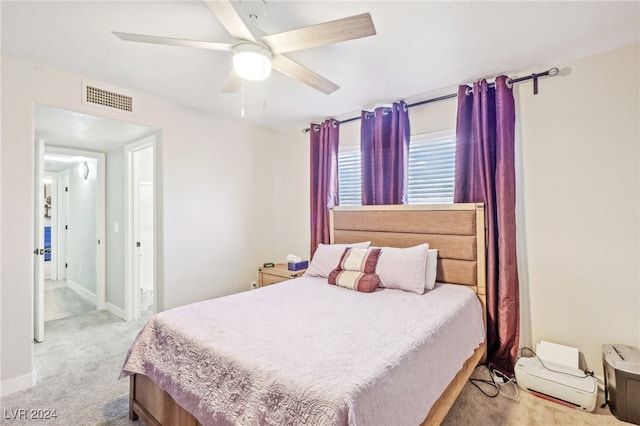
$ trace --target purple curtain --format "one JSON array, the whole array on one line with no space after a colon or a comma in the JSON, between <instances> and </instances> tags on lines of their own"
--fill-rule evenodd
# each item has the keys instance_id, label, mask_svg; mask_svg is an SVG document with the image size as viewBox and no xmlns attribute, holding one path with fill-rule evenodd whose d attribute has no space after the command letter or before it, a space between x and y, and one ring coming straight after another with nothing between
<instances>
[{"instance_id":1,"label":"purple curtain","mask_svg":"<svg viewBox=\"0 0 640 426\"><path fill-rule=\"evenodd\" d=\"M319 243L328 244L330 240L329 219L329 209L338 204L338 159L339 123L335 120L326 120L321 124L310 124L310 207L311 237L310 256L314 254Z\"/></svg>"},{"instance_id":2,"label":"purple curtain","mask_svg":"<svg viewBox=\"0 0 640 426\"><path fill-rule=\"evenodd\" d=\"M507 77L499 75L493 88L484 80L474 83L472 94L467 86L460 86L458 93L456 168L454 202L480 202L485 203L487 255L487 298L488 360L504 371L512 374L517 357L519 341L519 287L516 256L515 195L514 143L515 123L515 110L513 92L507 85Z\"/></svg>"},{"instance_id":3,"label":"purple curtain","mask_svg":"<svg viewBox=\"0 0 640 426\"><path fill-rule=\"evenodd\" d=\"M401 204L407 204L408 164L408 159L410 135L410 128L407 105L401 101L393 104L392 108L384 107L377 108L374 112L362 111L361 116L362 205Z\"/></svg>"}]
</instances>

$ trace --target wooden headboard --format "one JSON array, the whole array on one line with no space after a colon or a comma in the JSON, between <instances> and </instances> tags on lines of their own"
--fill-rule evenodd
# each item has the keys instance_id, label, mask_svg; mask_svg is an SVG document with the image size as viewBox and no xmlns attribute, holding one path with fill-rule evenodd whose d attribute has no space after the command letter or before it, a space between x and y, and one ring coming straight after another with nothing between
<instances>
[{"instance_id":1,"label":"wooden headboard","mask_svg":"<svg viewBox=\"0 0 640 426\"><path fill-rule=\"evenodd\" d=\"M468 286L476 292L485 312L486 302L486 283L484 205L475 203L462 203L442 205L390 205L378 206L334 207L330 214L330 235L332 243L351 243L365 241L371 241L372 246L410 247L426 242L430 248L438 249L438 262L437 281Z\"/></svg>"}]
</instances>

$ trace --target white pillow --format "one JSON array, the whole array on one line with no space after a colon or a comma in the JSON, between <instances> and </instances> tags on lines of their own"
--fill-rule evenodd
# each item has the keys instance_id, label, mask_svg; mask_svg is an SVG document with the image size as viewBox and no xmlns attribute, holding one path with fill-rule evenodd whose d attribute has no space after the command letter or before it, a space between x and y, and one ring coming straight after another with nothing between
<instances>
[{"instance_id":1,"label":"white pillow","mask_svg":"<svg viewBox=\"0 0 640 426\"><path fill-rule=\"evenodd\" d=\"M383 247L379 257L376 269L376 273L380 278L380 287L383 287L413 292L419 294L424 294L426 286L426 280L429 275L427 270L429 249L429 245L425 243L417 246L405 248Z\"/></svg>"},{"instance_id":2,"label":"white pillow","mask_svg":"<svg viewBox=\"0 0 640 426\"><path fill-rule=\"evenodd\" d=\"M323 244L319 244L307 269L303 276L318 277L327 278L332 270L336 268L346 248L350 247L357 248L368 248L370 245L370 241L365 242L348 244L333 244L329 245Z\"/></svg>"},{"instance_id":3,"label":"white pillow","mask_svg":"<svg viewBox=\"0 0 640 426\"><path fill-rule=\"evenodd\" d=\"M435 286L437 270L438 249L429 249L426 262L426 275L425 290L432 290Z\"/></svg>"}]
</instances>

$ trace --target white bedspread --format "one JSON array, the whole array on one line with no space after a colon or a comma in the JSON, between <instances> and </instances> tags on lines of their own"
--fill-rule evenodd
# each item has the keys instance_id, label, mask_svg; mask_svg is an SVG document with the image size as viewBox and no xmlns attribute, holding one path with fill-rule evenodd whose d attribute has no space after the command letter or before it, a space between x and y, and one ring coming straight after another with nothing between
<instances>
[{"instance_id":1,"label":"white bedspread","mask_svg":"<svg viewBox=\"0 0 640 426\"><path fill-rule=\"evenodd\" d=\"M149 376L203 424L274 425L298 424L323 425L416 425L423 421L430 408L477 346L484 340L481 306L472 290L456 285L440 285L423 295L389 289L381 289L373 293L362 293L326 284L326 279L304 277L260 289L177 308L155 315L139 334L128 355L120 377L139 372Z\"/></svg>"}]
</instances>

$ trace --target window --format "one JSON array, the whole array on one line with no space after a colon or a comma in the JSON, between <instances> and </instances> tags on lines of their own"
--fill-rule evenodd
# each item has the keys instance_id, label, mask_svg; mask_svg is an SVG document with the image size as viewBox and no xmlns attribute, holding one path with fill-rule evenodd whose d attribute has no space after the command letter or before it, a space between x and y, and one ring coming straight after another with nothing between
<instances>
[{"instance_id":1,"label":"window","mask_svg":"<svg viewBox=\"0 0 640 426\"><path fill-rule=\"evenodd\" d=\"M339 206L357 206L361 205L361 158L359 149L355 149L338 153L338 174L339 196Z\"/></svg>"},{"instance_id":2,"label":"window","mask_svg":"<svg viewBox=\"0 0 640 426\"><path fill-rule=\"evenodd\" d=\"M444 135L439 132L437 136L433 134L422 135L412 138L409 151L408 188L408 204L442 204L453 203L455 163L455 136L451 133ZM338 153L339 206L354 206L361 205L361 162L359 149L344 151Z\"/></svg>"},{"instance_id":3,"label":"window","mask_svg":"<svg viewBox=\"0 0 640 426\"><path fill-rule=\"evenodd\" d=\"M453 203L455 171L455 135L437 137L421 136L411 141L409 152L408 193L408 204L434 204Z\"/></svg>"}]
</instances>

